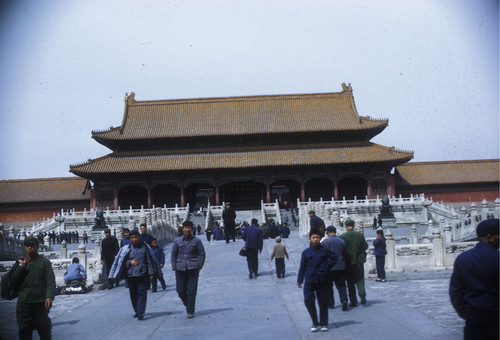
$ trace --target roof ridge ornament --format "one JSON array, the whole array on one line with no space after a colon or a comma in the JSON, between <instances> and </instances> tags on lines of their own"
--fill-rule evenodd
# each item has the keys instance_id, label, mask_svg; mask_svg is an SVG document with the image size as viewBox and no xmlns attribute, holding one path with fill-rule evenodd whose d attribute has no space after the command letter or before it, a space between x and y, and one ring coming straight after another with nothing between
<instances>
[{"instance_id":1,"label":"roof ridge ornament","mask_svg":"<svg viewBox=\"0 0 500 340\"><path fill-rule=\"evenodd\" d=\"M128 105L134 104L135 102L135 94L136 93L132 92L131 91L130 96L127 92L125 96L125 101L126 101Z\"/></svg>"},{"instance_id":2,"label":"roof ridge ornament","mask_svg":"<svg viewBox=\"0 0 500 340\"><path fill-rule=\"evenodd\" d=\"M352 93L352 87L350 82L347 86L346 83L342 83L342 86L343 92L347 92Z\"/></svg>"}]
</instances>

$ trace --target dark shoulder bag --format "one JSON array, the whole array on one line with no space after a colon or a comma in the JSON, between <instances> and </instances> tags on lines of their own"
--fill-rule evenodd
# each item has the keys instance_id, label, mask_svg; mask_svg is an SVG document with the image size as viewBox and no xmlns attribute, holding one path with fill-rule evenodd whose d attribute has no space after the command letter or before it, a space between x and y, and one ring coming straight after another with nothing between
<instances>
[{"instance_id":1,"label":"dark shoulder bag","mask_svg":"<svg viewBox=\"0 0 500 340\"><path fill-rule=\"evenodd\" d=\"M15 286L11 280L12 275L15 270L18 266L19 264L17 260L15 263L9 271L2 277L1 282L1 297L6 300L12 300L16 298L18 296L19 288Z\"/></svg>"}]
</instances>

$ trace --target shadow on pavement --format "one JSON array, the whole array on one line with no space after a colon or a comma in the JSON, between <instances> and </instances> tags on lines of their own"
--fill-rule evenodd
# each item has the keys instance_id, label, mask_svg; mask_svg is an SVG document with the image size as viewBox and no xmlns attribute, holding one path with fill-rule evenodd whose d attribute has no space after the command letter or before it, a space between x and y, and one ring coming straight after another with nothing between
<instances>
[{"instance_id":1,"label":"shadow on pavement","mask_svg":"<svg viewBox=\"0 0 500 340\"><path fill-rule=\"evenodd\" d=\"M234 309L235 308L219 308L215 309L209 309L197 312L196 313L197 316L206 315L223 312L230 311Z\"/></svg>"},{"instance_id":2,"label":"shadow on pavement","mask_svg":"<svg viewBox=\"0 0 500 340\"><path fill-rule=\"evenodd\" d=\"M60 322L56 322L52 323L52 326L57 326L67 324L72 325L76 324L81 320L69 320L71 321Z\"/></svg>"}]
</instances>

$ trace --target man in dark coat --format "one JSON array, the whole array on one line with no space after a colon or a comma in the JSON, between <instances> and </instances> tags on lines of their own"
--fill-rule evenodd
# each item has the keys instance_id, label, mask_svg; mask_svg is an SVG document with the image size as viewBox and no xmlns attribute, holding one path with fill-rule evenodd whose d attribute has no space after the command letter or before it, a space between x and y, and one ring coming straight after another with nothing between
<instances>
[{"instance_id":1,"label":"man in dark coat","mask_svg":"<svg viewBox=\"0 0 500 340\"><path fill-rule=\"evenodd\" d=\"M199 273L203 266L205 261L205 250L200 239L192 235L193 229L193 224L190 220L183 222L183 235L175 239L171 251L171 260L172 268L175 272L176 280L176 290L183 303L186 308L187 317L193 319L194 315Z\"/></svg>"},{"instance_id":2,"label":"man in dark coat","mask_svg":"<svg viewBox=\"0 0 500 340\"><path fill-rule=\"evenodd\" d=\"M51 339L51 320L48 315L55 295L55 278L51 262L38 254L39 243L37 239L32 236L24 240L24 248L28 258L21 257L18 259L19 265L14 271L11 278L13 285L19 288L16 312L17 321L19 329L19 339L31 339L33 330L37 329L41 340Z\"/></svg>"},{"instance_id":3,"label":"man in dark coat","mask_svg":"<svg viewBox=\"0 0 500 340\"><path fill-rule=\"evenodd\" d=\"M113 289L115 280L109 278L109 273L118 252L120 248L118 242L118 241L115 237L111 235L110 229L105 229L104 231L105 237L102 241L101 248L101 263L104 264L104 270L108 279L108 289ZM116 281L116 285L118 286L118 281Z\"/></svg>"},{"instance_id":4,"label":"man in dark coat","mask_svg":"<svg viewBox=\"0 0 500 340\"><path fill-rule=\"evenodd\" d=\"M147 233L147 225L144 223L143 222L140 226L140 239L143 243L144 242L150 246L151 246L151 242L153 238L154 237Z\"/></svg>"},{"instance_id":5,"label":"man in dark coat","mask_svg":"<svg viewBox=\"0 0 500 340\"><path fill-rule=\"evenodd\" d=\"M345 274L348 288L348 292L351 306L356 307L358 302L356 295L356 288L361 300L361 304L366 304L366 296L364 274L364 264L366 261L366 250L368 249L368 245L363 235L360 233L354 230L354 221L348 218L345 223L346 232L339 236L344 240L346 245L345 248L345 263L346 267Z\"/></svg>"},{"instance_id":6,"label":"man in dark coat","mask_svg":"<svg viewBox=\"0 0 500 340\"><path fill-rule=\"evenodd\" d=\"M250 225L245 228L242 234L242 239L245 240L245 246L247 249L247 261L249 272L249 279L255 278L258 274L258 252L262 253L263 243L262 231L258 225L258 219L253 218Z\"/></svg>"},{"instance_id":7,"label":"man in dark coat","mask_svg":"<svg viewBox=\"0 0 500 340\"><path fill-rule=\"evenodd\" d=\"M452 304L460 317L466 320L464 331L464 339L499 339L499 222L498 218L483 221L477 226L476 231L479 241L474 248L462 253L456 258L449 288L449 292Z\"/></svg>"},{"instance_id":8,"label":"man in dark coat","mask_svg":"<svg viewBox=\"0 0 500 340\"><path fill-rule=\"evenodd\" d=\"M225 208L222 214L222 217L224 225L224 230L226 242L228 244L231 237L234 243L235 241L235 223L236 215L235 211L232 207L230 202L225 203Z\"/></svg>"},{"instance_id":9,"label":"man in dark coat","mask_svg":"<svg viewBox=\"0 0 500 340\"><path fill-rule=\"evenodd\" d=\"M314 210L312 210L308 212L310 219L310 231L315 230L319 230L324 236L325 230L325 226L324 222L321 218L316 215Z\"/></svg>"}]
</instances>

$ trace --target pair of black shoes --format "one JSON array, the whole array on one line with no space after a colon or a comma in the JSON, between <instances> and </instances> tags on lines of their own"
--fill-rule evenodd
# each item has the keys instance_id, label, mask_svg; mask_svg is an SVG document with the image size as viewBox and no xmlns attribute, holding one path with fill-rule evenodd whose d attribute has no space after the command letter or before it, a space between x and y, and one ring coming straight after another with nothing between
<instances>
[{"instance_id":1,"label":"pair of black shoes","mask_svg":"<svg viewBox=\"0 0 500 340\"><path fill-rule=\"evenodd\" d=\"M142 313L136 313L134 316L134 318L138 318L138 320L144 320L144 314Z\"/></svg>"},{"instance_id":2,"label":"pair of black shoes","mask_svg":"<svg viewBox=\"0 0 500 340\"><path fill-rule=\"evenodd\" d=\"M257 273L251 272L249 274L249 279L255 278L259 275Z\"/></svg>"}]
</instances>

